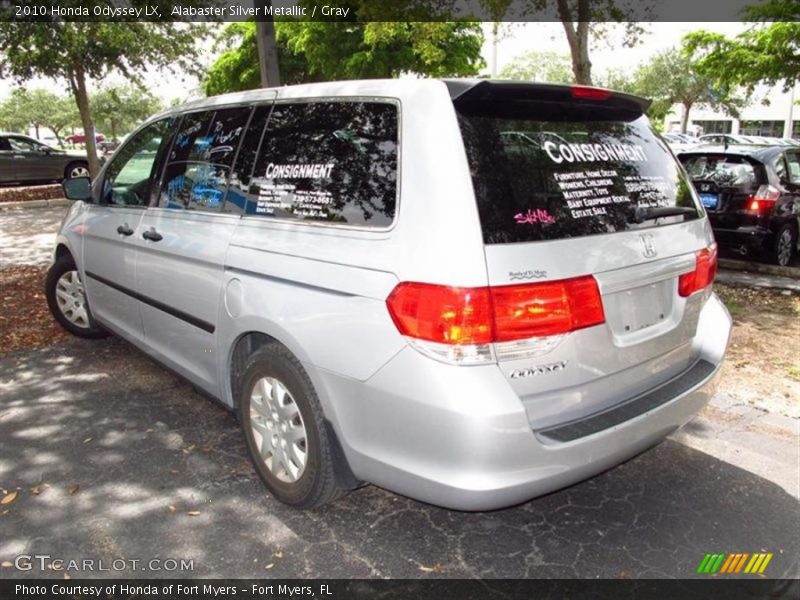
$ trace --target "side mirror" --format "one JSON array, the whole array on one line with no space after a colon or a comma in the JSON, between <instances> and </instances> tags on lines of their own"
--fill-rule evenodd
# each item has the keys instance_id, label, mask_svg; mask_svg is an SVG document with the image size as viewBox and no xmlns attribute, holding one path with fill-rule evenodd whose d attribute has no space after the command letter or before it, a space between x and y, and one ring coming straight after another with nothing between
<instances>
[{"instance_id":1,"label":"side mirror","mask_svg":"<svg viewBox=\"0 0 800 600\"><path fill-rule=\"evenodd\" d=\"M91 181L89 177L77 177L63 180L62 185L65 198L77 201L85 201L91 199Z\"/></svg>"}]
</instances>

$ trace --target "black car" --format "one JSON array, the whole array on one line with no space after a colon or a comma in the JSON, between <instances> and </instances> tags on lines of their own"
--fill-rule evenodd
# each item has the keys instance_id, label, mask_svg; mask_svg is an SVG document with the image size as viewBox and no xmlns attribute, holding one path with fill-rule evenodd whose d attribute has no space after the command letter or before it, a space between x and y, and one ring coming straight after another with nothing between
<instances>
[{"instance_id":1,"label":"black car","mask_svg":"<svg viewBox=\"0 0 800 600\"><path fill-rule=\"evenodd\" d=\"M783 266L788 264L797 248L800 217L800 149L784 146L707 146L681 152L678 157L686 169L705 207L716 238L721 247L727 247L744 255L764 251L772 261Z\"/></svg>"},{"instance_id":2,"label":"black car","mask_svg":"<svg viewBox=\"0 0 800 600\"><path fill-rule=\"evenodd\" d=\"M66 178L84 177L89 175L87 159L85 153L66 152L51 147L25 135L14 133L0 133L0 184L48 181L60 181Z\"/></svg>"}]
</instances>

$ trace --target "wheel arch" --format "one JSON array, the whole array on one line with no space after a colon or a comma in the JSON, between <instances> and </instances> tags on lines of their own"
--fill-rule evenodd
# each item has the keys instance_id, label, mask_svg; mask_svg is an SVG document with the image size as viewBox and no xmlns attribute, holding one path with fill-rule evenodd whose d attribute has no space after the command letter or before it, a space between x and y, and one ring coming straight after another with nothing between
<instances>
[{"instance_id":1,"label":"wheel arch","mask_svg":"<svg viewBox=\"0 0 800 600\"><path fill-rule=\"evenodd\" d=\"M71 250L67 245L67 244L63 242L59 242L56 247L54 251L54 259L58 260L67 255L72 256L74 261L74 255Z\"/></svg>"},{"instance_id":2,"label":"wheel arch","mask_svg":"<svg viewBox=\"0 0 800 600\"><path fill-rule=\"evenodd\" d=\"M278 344L284 347L302 362L302 360L290 345L285 344L279 339L258 330L249 330L238 335L232 344L227 363L225 383L226 388L225 393L230 395L231 406L235 415L239 416L240 381L249 357L263 347L270 344ZM332 446L335 476L340 485L345 489L355 489L364 483L353 473L343 447L338 436L337 428L331 419L331 412L332 408L324 395L326 390L320 389L319 383L312 373L307 373L320 401L326 427Z\"/></svg>"}]
</instances>

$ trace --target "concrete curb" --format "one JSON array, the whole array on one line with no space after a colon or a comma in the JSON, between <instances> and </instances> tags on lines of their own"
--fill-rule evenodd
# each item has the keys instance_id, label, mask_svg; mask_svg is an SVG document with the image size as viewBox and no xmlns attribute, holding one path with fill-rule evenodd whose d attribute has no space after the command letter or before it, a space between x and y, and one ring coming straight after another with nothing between
<instances>
[{"instance_id":1,"label":"concrete curb","mask_svg":"<svg viewBox=\"0 0 800 600\"><path fill-rule=\"evenodd\" d=\"M45 208L70 205L71 201L61 198L62 199L58 199L39 200L8 202L0 203L0 210L27 208Z\"/></svg>"},{"instance_id":2,"label":"concrete curb","mask_svg":"<svg viewBox=\"0 0 800 600\"><path fill-rule=\"evenodd\" d=\"M750 272L797 279L800 279L800 268L794 267L783 267L775 265L771 265L755 262L746 261L723 258L720 258L718 262L720 268L736 271Z\"/></svg>"},{"instance_id":3,"label":"concrete curb","mask_svg":"<svg viewBox=\"0 0 800 600\"><path fill-rule=\"evenodd\" d=\"M720 269L717 274L715 281L722 284L735 287L743 287L782 290L784 293L791 292L796 294L800 294L800 279L789 277L783 277L765 274L754 274L724 269Z\"/></svg>"}]
</instances>

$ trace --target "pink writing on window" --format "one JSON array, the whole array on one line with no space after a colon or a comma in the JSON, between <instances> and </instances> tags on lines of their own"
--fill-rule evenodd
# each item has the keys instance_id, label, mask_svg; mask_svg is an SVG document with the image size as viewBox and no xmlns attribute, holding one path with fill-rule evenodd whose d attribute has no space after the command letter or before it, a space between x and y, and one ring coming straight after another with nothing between
<instances>
[{"instance_id":1,"label":"pink writing on window","mask_svg":"<svg viewBox=\"0 0 800 600\"><path fill-rule=\"evenodd\" d=\"M544 224L554 224L556 219L545 210L539 209L533 210L529 209L526 213L519 213L514 216L514 218L518 224L533 224L537 223Z\"/></svg>"}]
</instances>

